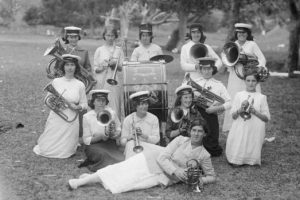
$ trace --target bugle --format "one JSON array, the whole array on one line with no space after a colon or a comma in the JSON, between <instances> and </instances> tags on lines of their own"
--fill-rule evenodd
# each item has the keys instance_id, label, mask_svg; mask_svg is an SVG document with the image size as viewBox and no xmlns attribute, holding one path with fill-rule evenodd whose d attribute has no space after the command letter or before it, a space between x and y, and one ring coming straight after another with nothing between
<instances>
[{"instance_id":1,"label":"bugle","mask_svg":"<svg viewBox=\"0 0 300 200\"><path fill-rule=\"evenodd\" d=\"M44 90L50 93L50 94L47 95L44 101L47 107L48 107L54 112L67 122L72 122L76 119L78 115L78 111L72 108L72 107L68 101L62 96L63 94L64 93L60 94L59 93L53 86L52 83L48 83L44 89Z\"/></svg>"}]
</instances>

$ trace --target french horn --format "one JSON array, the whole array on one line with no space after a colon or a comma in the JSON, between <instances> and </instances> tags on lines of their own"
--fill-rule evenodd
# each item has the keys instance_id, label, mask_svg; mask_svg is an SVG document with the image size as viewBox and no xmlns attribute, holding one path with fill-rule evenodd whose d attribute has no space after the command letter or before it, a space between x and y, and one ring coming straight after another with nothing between
<instances>
[{"instance_id":1,"label":"french horn","mask_svg":"<svg viewBox=\"0 0 300 200\"><path fill-rule=\"evenodd\" d=\"M45 52L44 51L44 56L50 55L55 57L49 61L49 63L47 67L46 66L47 77L51 79L57 78L63 76L63 73L60 68L60 64L62 63L62 55L67 53L63 46L61 44L59 39L57 38L54 43L54 44L47 48ZM85 84L85 90L87 94L96 84L96 81L92 75L84 68L80 65L80 73L74 76Z\"/></svg>"},{"instance_id":2,"label":"french horn","mask_svg":"<svg viewBox=\"0 0 300 200\"><path fill-rule=\"evenodd\" d=\"M44 89L44 90L50 93L50 94L47 95L44 101L47 107L57 114L58 115L64 120L69 123L75 121L78 115L78 111L72 108L72 107L68 101L62 96L65 91L61 94L56 90L52 84L53 83L48 83Z\"/></svg>"}]
</instances>

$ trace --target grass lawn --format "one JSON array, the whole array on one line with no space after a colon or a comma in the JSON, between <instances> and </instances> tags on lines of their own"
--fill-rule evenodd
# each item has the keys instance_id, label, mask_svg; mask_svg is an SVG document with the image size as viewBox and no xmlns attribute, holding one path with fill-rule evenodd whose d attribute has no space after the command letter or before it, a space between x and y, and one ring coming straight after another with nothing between
<instances>
[{"instance_id":1,"label":"grass lawn","mask_svg":"<svg viewBox=\"0 0 300 200\"><path fill-rule=\"evenodd\" d=\"M300 153L300 88L299 79L291 79L275 77L270 77L262 86L263 93L267 95L272 119L267 125L267 137L276 136L275 142L264 144L262 155L262 166L233 168L227 164L225 156L211 159L218 177L217 183L206 186L203 193L199 194L187 193L183 184L179 184L165 189L157 187L145 190L114 195L104 189L99 185L95 185L81 188L76 191L68 191L66 186L67 180L89 171L84 168L80 169L76 167L84 156L81 148L74 157L61 160L38 157L31 151L43 129L49 112L43 101L45 94L42 89L50 80L46 78L45 68L51 58L42 56L44 51L55 39L37 35L0 35L0 116L0 120L19 121L26 126L22 129L16 129L0 134L0 199L24 200L53 199L123 199L179 199L300 199L300 161L299 157ZM275 63L284 62L287 46L280 48L276 46L285 42L287 37L283 36L278 39L275 34L267 38L257 37L268 60ZM179 55L174 54L175 60L167 66L167 73L169 97L169 106L173 104L173 96L175 88L180 84L184 73L179 67ZM103 41L83 40L79 43L84 47L89 49L91 59L95 50ZM208 34L208 43L220 47L224 37L220 34ZM227 73L216 76L226 84ZM221 145L225 148L226 136L221 135L220 140ZM159 42L165 41L165 36L154 38ZM220 116L221 123L224 116ZM278 70L282 70L279 64Z\"/></svg>"}]
</instances>

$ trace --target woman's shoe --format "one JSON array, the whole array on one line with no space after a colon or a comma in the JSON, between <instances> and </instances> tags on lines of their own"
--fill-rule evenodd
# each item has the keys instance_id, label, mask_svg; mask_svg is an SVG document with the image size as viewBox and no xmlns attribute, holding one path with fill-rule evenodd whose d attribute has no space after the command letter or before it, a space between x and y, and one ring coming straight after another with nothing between
<instances>
[{"instance_id":1,"label":"woman's shoe","mask_svg":"<svg viewBox=\"0 0 300 200\"><path fill-rule=\"evenodd\" d=\"M76 179L70 179L68 182L69 190L74 190L78 188L77 181Z\"/></svg>"}]
</instances>

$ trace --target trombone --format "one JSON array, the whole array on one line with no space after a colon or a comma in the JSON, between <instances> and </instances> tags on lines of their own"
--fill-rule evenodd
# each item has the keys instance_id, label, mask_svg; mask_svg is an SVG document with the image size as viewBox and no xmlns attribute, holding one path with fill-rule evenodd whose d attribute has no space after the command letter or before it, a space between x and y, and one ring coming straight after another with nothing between
<instances>
[{"instance_id":1,"label":"trombone","mask_svg":"<svg viewBox=\"0 0 300 200\"><path fill-rule=\"evenodd\" d=\"M106 80L108 84L113 85L117 85L118 83L117 79L116 81L117 68L118 70L119 61L121 57L121 53L120 51L118 58L117 57L117 62L116 62L114 71L112 77ZM122 43L121 47L119 47L121 50L122 51L125 44L125 42L122 42Z\"/></svg>"}]
</instances>

